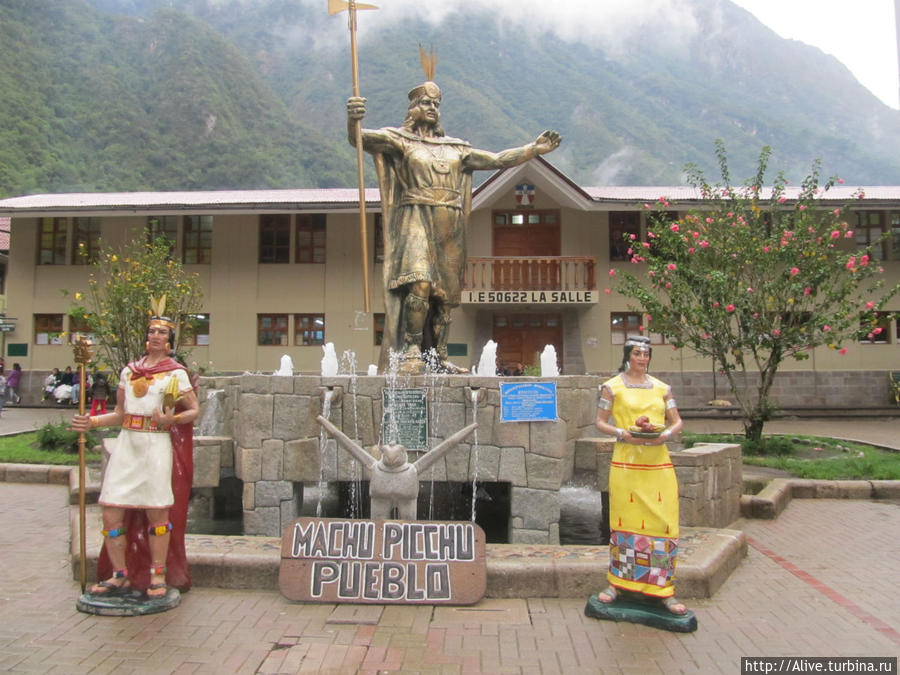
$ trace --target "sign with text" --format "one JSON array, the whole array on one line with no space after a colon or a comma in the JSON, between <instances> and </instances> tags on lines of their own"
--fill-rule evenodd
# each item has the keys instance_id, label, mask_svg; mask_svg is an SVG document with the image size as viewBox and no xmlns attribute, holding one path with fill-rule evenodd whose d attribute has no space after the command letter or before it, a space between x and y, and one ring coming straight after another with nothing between
<instances>
[{"instance_id":1,"label":"sign with text","mask_svg":"<svg viewBox=\"0 0 900 675\"><path fill-rule=\"evenodd\" d=\"M404 521L314 518L307 517L298 519L283 532L279 584L280 592L290 600L332 603L429 604L468 605L479 601L486 591L486 547L484 531L477 525L466 521Z\"/></svg>"},{"instance_id":2,"label":"sign with text","mask_svg":"<svg viewBox=\"0 0 900 675\"><path fill-rule=\"evenodd\" d=\"M522 383L502 382L500 386L501 404L501 422L518 422L555 421L557 417L557 395L555 382L526 382Z\"/></svg>"},{"instance_id":3,"label":"sign with text","mask_svg":"<svg viewBox=\"0 0 900 675\"><path fill-rule=\"evenodd\" d=\"M468 290L462 292L461 302L465 304L587 304L599 302L599 291L593 290L572 291L558 290L521 290L517 291L503 290L494 291L490 290Z\"/></svg>"},{"instance_id":4,"label":"sign with text","mask_svg":"<svg viewBox=\"0 0 900 675\"><path fill-rule=\"evenodd\" d=\"M426 388L410 388L382 389L383 399L382 439L385 444L396 443L404 446L408 450L427 450L428 426Z\"/></svg>"}]
</instances>

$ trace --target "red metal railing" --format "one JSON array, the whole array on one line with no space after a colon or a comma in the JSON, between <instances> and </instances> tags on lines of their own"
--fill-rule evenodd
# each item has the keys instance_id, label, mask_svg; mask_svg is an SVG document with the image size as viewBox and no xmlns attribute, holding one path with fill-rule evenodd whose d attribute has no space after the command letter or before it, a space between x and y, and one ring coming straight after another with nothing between
<instances>
[{"instance_id":1,"label":"red metal railing","mask_svg":"<svg viewBox=\"0 0 900 675\"><path fill-rule=\"evenodd\" d=\"M597 261L595 257L566 256L549 256L545 257L468 257L464 285L465 290L596 290L596 269Z\"/></svg>"}]
</instances>

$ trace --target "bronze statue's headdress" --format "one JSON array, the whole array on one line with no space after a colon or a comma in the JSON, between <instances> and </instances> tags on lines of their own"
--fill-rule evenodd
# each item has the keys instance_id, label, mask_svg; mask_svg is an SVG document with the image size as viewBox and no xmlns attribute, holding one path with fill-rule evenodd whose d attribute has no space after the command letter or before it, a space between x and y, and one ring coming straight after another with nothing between
<instances>
[{"instance_id":1,"label":"bronze statue's headdress","mask_svg":"<svg viewBox=\"0 0 900 675\"><path fill-rule=\"evenodd\" d=\"M426 77L426 81L409 91L408 95L409 101L414 101L424 95L434 99L441 99L441 88L433 81L437 62L437 57L432 48L427 55L421 44L419 45L420 59Z\"/></svg>"}]
</instances>

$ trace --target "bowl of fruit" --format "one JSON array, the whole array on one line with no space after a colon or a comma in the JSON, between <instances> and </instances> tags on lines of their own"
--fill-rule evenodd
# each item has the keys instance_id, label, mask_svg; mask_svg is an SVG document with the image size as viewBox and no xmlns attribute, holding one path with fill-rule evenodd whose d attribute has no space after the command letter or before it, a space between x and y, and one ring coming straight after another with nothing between
<instances>
[{"instance_id":1,"label":"bowl of fruit","mask_svg":"<svg viewBox=\"0 0 900 675\"><path fill-rule=\"evenodd\" d=\"M631 435L636 438L649 439L658 438L665 429L665 426L651 423L647 416L640 416L635 421L634 425L630 426L628 430Z\"/></svg>"}]
</instances>

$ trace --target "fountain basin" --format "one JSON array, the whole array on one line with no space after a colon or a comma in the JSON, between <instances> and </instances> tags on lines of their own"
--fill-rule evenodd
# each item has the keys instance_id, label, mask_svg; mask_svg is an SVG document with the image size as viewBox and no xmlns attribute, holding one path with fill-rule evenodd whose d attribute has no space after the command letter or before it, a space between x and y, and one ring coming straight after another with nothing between
<instances>
[{"instance_id":1,"label":"fountain basin","mask_svg":"<svg viewBox=\"0 0 900 675\"><path fill-rule=\"evenodd\" d=\"M510 544L487 544L487 598L561 597L587 597L606 585L606 573L608 566L608 546L566 546ZM277 590L282 540L278 537L190 535L186 536L186 550L195 587ZM746 555L747 543L743 531L708 528L681 528L677 581L679 598L704 598L712 596ZM100 533L102 528L100 507L88 506L86 519L88 578L96 578L96 564L102 537ZM74 580L78 580L80 573L78 534L78 507L70 507L71 545L70 554Z\"/></svg>"}]
</instances>

